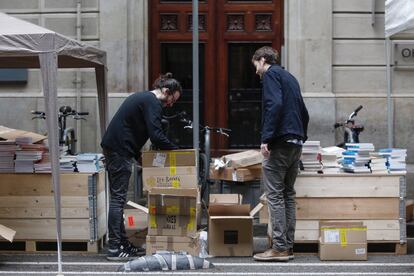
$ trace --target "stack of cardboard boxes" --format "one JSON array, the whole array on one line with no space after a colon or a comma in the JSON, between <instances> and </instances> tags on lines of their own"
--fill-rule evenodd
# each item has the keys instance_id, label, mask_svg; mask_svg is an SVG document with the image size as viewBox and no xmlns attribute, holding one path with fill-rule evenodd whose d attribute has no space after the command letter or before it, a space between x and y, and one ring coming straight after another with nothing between
<instances>
[{"instance_id":1,"label":"stack of cardboard boxes","mask_svg":"<svg viewBox=\"0 0 414 276\"><path fill-rule=\"evenodd\" d=\"M252 256L253 252L253 216L264 206L260 203L252 210L250 210L250 204L241 204L242 200L241 195L235 194L210 194L209 215L209 223L208 242L209 254L213 256Z\"/></svg>"},{"instance_id":2,"label":"stack of cardboard boxes","mask_svg":"<svg viewBox=\"0 0 414 276\"><path fill-rule=\"evenodd\" d=\"M199 255L199 248L197 228L197 219L199 211L199 196L197 170L197 156L195 150L178 150L176 151L152 151L144 152L142 156L143 174L143 189L148 192L148 234L146 238L147 254L149 255L153 254L157 251L185 251L192 255Z\"/></svg>"},{"instance_id":3,"label":"stack of cardboard boxes","mask_svg":"<svg viewBox=\"0 0 414 276\"><path fill-rule=\"evenodd\" d=\"M261 177L261 163L263 159L262 155L259 151L254 150L250 150L242 152L226 155L221 158L222 164L226 165L224 168L220 168L210 167L210 178L213 179L230 181L241 182L245 182L260 179Z\"/></svg>"}]
</instances>

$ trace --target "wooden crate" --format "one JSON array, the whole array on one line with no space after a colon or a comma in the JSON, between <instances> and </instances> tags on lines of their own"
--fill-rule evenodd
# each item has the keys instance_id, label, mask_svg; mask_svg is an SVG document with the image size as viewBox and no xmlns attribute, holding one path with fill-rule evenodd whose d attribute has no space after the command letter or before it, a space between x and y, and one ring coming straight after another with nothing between
<instances>
[{"instance_id":1,"label":"wooden crate","mask_svg":"<svg viewBox=\"0 0 414 276\"><path fill-rule=\"evenodd\" d=\"M309 174L300 174L295 182L296 196L296 214L297 220L295 238L295 243L317 243L319 236L319 220L339 220L362 221L367 228L367 237L368 243L377 243L395 244L395 251L402 255L406 250L405 205L404 201L406 188L405 175L377 175L367 174L361 175L340 173L327 175ZM260 223L267 223L268 209L266 203L260 214Z\"/></svg>"},{"instance_id":2,"label":"wooden crate","mask_svg":"<svg viewBox=\"0 0 414 276\"><path fill-rule=\"evenodd\" d=\"M54 193L50 174L1 174L0 181L0 223L16 231L15 240L32 241L51 241L56 240L56 221L54 203ZM94 243L101 239L106 231L106 218L105 173L102 171L96 174L78 173L68 173L60 175L61 197L61 206L62 240L66 242L74 241Z\"/></svg>"}]
</instances>

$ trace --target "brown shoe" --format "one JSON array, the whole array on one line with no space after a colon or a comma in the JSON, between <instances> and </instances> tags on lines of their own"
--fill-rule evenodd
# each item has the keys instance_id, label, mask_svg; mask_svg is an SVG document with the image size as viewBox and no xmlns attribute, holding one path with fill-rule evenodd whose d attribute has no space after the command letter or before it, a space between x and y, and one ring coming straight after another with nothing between
<instances>
[{"instance_id":1,"label":"brown shoe","mask_svg":"<svg viewBox=\"0 0 414 276\"><path fill-rule=\"evenodd\" d=\"M294 258L293 248L292 248L288 250L288 254L289 260L293 260Z\"/></svg>"},{"instance_id":2,"label":"brown shoe","mask_svg":"<svg viewBox=\"0 0 414 276\"><path fill-rule=\"evenodd\" d=\"M261 261L288 261L289 259L288 251L280 252L279 252L274 249L270 249L266 251L265 252L256 254L253 256L254 260Z\"/></svg>"}]
</instances>

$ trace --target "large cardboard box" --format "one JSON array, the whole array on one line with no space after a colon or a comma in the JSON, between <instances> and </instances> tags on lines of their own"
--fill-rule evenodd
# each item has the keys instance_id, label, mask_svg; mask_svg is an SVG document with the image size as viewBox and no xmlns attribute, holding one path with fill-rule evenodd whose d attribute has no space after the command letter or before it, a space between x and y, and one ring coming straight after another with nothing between
<instances>
[{"instance_id":1,"label":"large cardboard box","mask_svg":"<svg viewBox=\"0 0 414 276\"><path fill-rule=\"evenodd\" d=\"M252 256L253 252L253 217L263 206L261 203L252 210L250 210L250 205L246 204L220 204L216 201L214 204L210 204L209 209L209 225L208 242L209 254L213 256Z\"/></svg>"},{"instance_id":2,"label":"large cardboard box","mask_svg":"<svg viewBox=\"0 0 414 276\"><path fill-rule=\"evenodd\" d=\"M367 227L361 222L331 221L324 221L320 223L319 255L321 260L367 260Z\"/></svg>"},{"instance_id":3,"label":"large cardboard box","mask_svg":"<svg viewBox=\"0 0 414 276\"><path fill-rule=\"evenodd\" d=\"M193 256L198 256L200 252L200 248L199 239L198 235L194 237L165 236L146 236L146 254L151 255L159 251L172 251L177 252L184 251Z\"/></svg>"},{"instance_id":4,"label":"large cardboard box","mask_svg":"<svg viewBox=\"0 0 414 276\"><path fill-rule=\"evenodd\" d=\"M133 207L133 209L124 209L124 221L125 229L128 230L142 230L147 228L148 222L147 223L148 217L148 209L145 207L130 201L129 200L126 204Z\"/></svg>"},{"instance_id":5,"label":"large cardboard box","mask_svg":"<svg viewBox=\"0 0 414 276\"><path fill-rule=\"evenodd\" d=\"M14 141L18 137L28 137L32 138L32 143L36 143L42 141L47 138L46 136L31 132L27 131L14 129L3 126L0 126L0 140L5 140Z\"/></svg>"},{"instance_id":6,"label":"large cardboard box","mask_svg":"<svg viewBox=\"0 0 414 276\"><path fill-rule=\"evenodd\" d=\"M261 178L261 165L253 165L253 166L238 168L228 167L217 170L212 166L210 169L210 178L213 179L230 181L239 182L243 182L255 180Z\"/></svg>"},{"instance_id":7,"label":"large cardboard box","mask_svg":"<svg viewBox=\"0 0 414 276\"><path fill-rule=\"evenodd\" d=\"M246 151L233 154L226 155L222 157L223 161L227 164L228 167L238 168L242 167L246 167L258 164L262 162L263 160L263 155L259 152L261 151L253 150L250 150Z\"/></svg>"},{"instance_id":8,"label":"large cardboard box","mask_svg":"<svg viewBox=\"0 0 414 276\"><path fill-rule=\"evenodd\" d=\"M153 236L187 236L194 237L197 229L197 201L199 192L198 189L183 189L161 188L152 188L148 194L149 218L148 231L148 235Z\"/></svg>"},{"instance_id":9,"label":"large cardboard box","mask_svg":"<svg viewBox=\"0 0 414 276\"><path fill-rule=\"evenodd\" d=\"M196 150L192 149L184 150L160 151L146 151L142 153L142 168L153 167L169 167L192 166L197 166L197 159Z\"/></svg>"},{"instance_id":10,"label":"large cardboard box","mask_svg":"<svg viewBox=\"0 0 414 276\"><path fill-rule=\"evenodd\" d=\"M148 191L154 187L171 188L197 188L198 186L197 167L193 166L184 166L180 167L168 167L162 168L150 167L142 169L143 187L143 191Z\"/></svg>"}]
</instances>

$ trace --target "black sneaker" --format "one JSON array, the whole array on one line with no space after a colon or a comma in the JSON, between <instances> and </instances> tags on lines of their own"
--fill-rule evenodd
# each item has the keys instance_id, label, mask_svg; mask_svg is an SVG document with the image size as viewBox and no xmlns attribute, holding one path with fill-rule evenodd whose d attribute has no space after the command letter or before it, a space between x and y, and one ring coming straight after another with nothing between
<instances>
[{"instance_id":1,"label":"black sneaker","mask_svg":"<svg viewBox=\"0 0 414 276\"><path fill-rule=\"evenodd\" d=\"M133 254L122 245L117 249L108 249L108 252L106 258L107 260L116 261L128 261L137 258L137 255Z\"/></svg>"},{"instance_id":2,"label":"black sneaker","mask_svg":"<svg viewBox=\"0 0 414 276\"><path fill-rule=\"evenodd\" d=\"M126 249L128 251L134 255L138 256L142 256L145 255L146 251L145 249L141 247L137 247L132 244L131 242L127 241L123 243L123 245Z\"/></svg>"}]
</instances>

